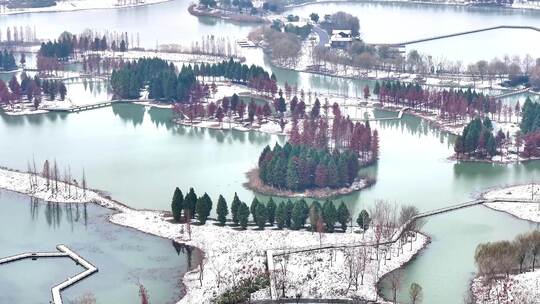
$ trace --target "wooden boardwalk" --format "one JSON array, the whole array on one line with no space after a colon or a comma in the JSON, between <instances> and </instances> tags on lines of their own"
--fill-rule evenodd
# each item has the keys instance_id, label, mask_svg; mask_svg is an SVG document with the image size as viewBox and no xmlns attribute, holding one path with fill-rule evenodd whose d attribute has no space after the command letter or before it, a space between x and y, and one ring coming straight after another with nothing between
<instances>
[{"instance_id":1,"label":"wooden boardwalk","mask_svg":"<svg viewBox=\"0 0 540 304\"><path fill-rule=\"evenodd\" d=\"M532 89L528 88L525 88L525 89L508 92L493 96L493 98L498 99L504 98L529 92Z\"/></svg>"},{"instance_id":2,"label":"wooden boardwalk","mask_svg":"<svg viewBox=\"0 0 540 304\"><path fill-rule=\"evenodd\" d=\"M389 245L393 244L400 240L404 233L408 231L412 224L416 221L428 217L476 206L488 203L498 202L519 203L529 203L540 204L540 201L520 199L496 198L494 199L479 199L458 204L432 210L420 213L396 229L390 239L381 242L373 241L363 241L356 243L326 244L323 246L310 246L290 248L280 248L266 251L267 267L270 272L274 270L274 256L283 256L298 253L330 249L339 249L359 247L369 247ZM270 283L271 300L275 291L275 287L272 279Z\"/></svg>"},{"instance_id":3,"label":"wooden boardwalk","mask_svg":"<svg viewBox=\"0 0 540 304\"><path fill-rule=\"evenodd\" d=\"M411 108L410 107L406 107L399 110L398 115L397 117L393 117L375 118L370 118L366 119L360 118L350 118L351 121L375 121L373 122L380 121L400 120L401 120L405 112L411 110Z\"/></svg>"},{"instance_id":4,"label":"wooden boardwalk","mask_svg":"<svg viewBox=\"0 0 540 304\"><path fill-rule=\"evenodd\" d=\"M63 282L55 286L51 289L53 304L64 304L61 295L61 291L75 284L98 271L98 268L91 264L76 253L64 245L57 245L58 252L38 252L24 253L0 259L0 265L14 262L26 259L36 260L40 258L71 258L76 264L85 268L85 271L71 278L68 278Z\"/></svg>"},{"instance_id":5,"label":"wooden boardwalk","mask_svg":"<svg viewBox=\"0 0 540 304\"><path fill-rule=\"evenodd\" d=\"M74 106L65 108L53 108L47 109L48 111L55 112L69 112L67 113L79 112L89 110L106 107L110 106L116 101L106 101L104 102L97 103L91 104L78 106Z\"/></svg>"}]
</instances>

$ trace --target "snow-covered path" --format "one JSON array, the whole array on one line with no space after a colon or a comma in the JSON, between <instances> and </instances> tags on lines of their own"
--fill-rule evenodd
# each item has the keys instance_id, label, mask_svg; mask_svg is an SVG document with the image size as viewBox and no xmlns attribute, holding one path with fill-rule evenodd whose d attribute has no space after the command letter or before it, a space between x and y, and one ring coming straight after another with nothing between
<instances>
[{"instance_id":1,"label":"snow-covered path","mask_svg":"<svg viewBox=\"0 0 540 304\"><path fill-rule=\"evenodd\" d=\"M292 248L304 246L324 246L330 244L357 243L374 238L373 231L369 230L363 235L352 231L345 233L325 233L321 235L307 231L277 230L270 227L263 231L251 227L246 230L239 230L235 227L221 227L211 220L205 225L190 225L174 223L168 211L136 210L101 195L97 191L87 190L84 195L82 189L62 182L52 183L47 187L44 177L0 168L0 188L25 194L48 201L76 203L92 202L119 212L110 216L111 222L196 247L205 252L202 283L200 279L200 267L186 274L183 280L188 294L178 303L211 303L213 299L239 281L265 272L266 250L278 248ZM427 244L428 238L420 234L404 246L397 243L386 248L388 259L368 260L363 284L357 289L347 289L348 283L345 254L343 250L323 250L291 255L288 264L291 270L289 279L291 285L302 286L301 292L304 297L312 298L323 297L335 297L346 298L354 295L366 298L377 298L376 284L383 275L399 267L408 261ZM267 298L269 287L258 292L254 296L258 298ZM376 255L373 248L369 248L370 256ZM53 193L52 188L58 189Z\"/></svg>"}]
</instances>

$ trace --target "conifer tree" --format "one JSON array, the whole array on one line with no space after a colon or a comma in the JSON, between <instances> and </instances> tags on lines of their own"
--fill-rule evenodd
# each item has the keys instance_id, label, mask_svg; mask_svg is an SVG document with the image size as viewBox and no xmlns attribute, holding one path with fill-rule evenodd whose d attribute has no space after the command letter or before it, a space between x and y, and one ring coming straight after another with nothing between
<instances>
[{"instance_id":1,"label":"conifer tree","mask_svg":"<svg viewBox=\"0 0 540 304\"><path fill-rule=\"evenodd\" d=\"M195 218L196 211L195 209L197 201L197 196L193 188L190 188L190 189L187 195L185 196L184 201L184 209L188 209L190 211L189 213L192 219Z\"/></svg>"},{"instance_id":2,"label":"conifer tree","mask_svg":"<svg viewBox=\"0 0 540 304\"><path fill-rule=\"evenodd\" d=\"M275 221L276 213L276 208L277 208L276 204L272 198L270 198L268 202L266 208L267 206L268 220L269 224L273 226Z\"/></svg>"},{"instance_id":3,"label":"conifer tree","mask_svg":"<svg viewBox=\"0 0 540 304\"><path fill-rule=\"evenodd\" d=\"M321 216L321 208L322 210L320 203L316 200L314 201L313 201L310 207L309 222L310 220L310 227L312 231L315 231L316 229L317 224Z\"/></svg>"},{"instance_id":4,"label":"conifer tree","mask_svg":"<svg viewBox=\"0 0 540 304\"><path fill-rule=\"evenodd\" d=\"M347 229L347 224L351 218L350 216L350 212L342 200L337 211L337 220L340 224L343 231L345 232Z\"/></svg>"},{"instance_id":5,"label":"conifer tree","mask_svg":"<svg viewBox=\"0 0 540 304\"><path fill-rule=\"evenodd\" d=\"M254 222L257 222L257 214L256 212L258 204L260 204L257 198L255 197L254 197L251 204L250 209L250 213L251 211L252 217Z\"/></svg>"},{"instance_id":6,"label":"conifer tree","mask_svg":"<svg viewBox=\"0 0 540 304\"><path fill-rule=\"evenodd\" d=\"M207 219L210 214L212 207L212 202L210 198L206 192L205 194L196 201L196 208L197 218L201 224L205 224Z\"/></svg>"},{"instance_id":7,"label":"conifer tree","mask_svg":"<svg viewBox=\"0 0 540 304\"><path fill-rule=\"evenodd\" d=\"M291 228L292 226L292 213L294 208L294 204L293 203L289 198L285 206L285 225L287 228Z\"/></svg>"},{"instance_id":8,"label":"conifer tree","mask_svg":"<svg viewBox=\"0 0 540 304\"><path fill-rule=\"evenodd\" d=\"M249 208L246 203L241 203L241 204L238 211L238 215L240 226L244 229L246 229L248 224L248 220L250 212Z\"/></svg>"},{"instance_id":9,"label":"conifer tree","mask_svg":"<svg viewBox=\"0 0 540 304\"><path fill-rule=\"evenodd\" d=\"M276 222L277 226L279 229L283 229L285 227L286 221L286 206L283 200L278 205L276 210L275 217Z\"/></svg>"},{"instance_id":10,"label":"conifer tree","mask_svg":"<svg viewBox=\"0 0 540 304\"><path fill-rule=\"evenodd\" d=\"M182 210L184 207L183 205L184 199L183 195L180 189L177 187L174 192L172 200L171 206L173 217L176 222L180 221Z\"/></svg>"},{"instance_id":11,"label":"conifer tree","mask_svg":"<svg viewBox=\"0 0 540 304\"><path fill-rule=\"evenodd\" d=\"M226 221L226 218L228 214L228 209L227 204L225 199L221 194L218 199L217 207L218 221L221 225L225 225Z\"/></svg>"},{"instance_id":12,"label":"conifer tree","mask_svg":"<svg viewBox=\"0 0 540 304\"><path fill-rule=\"evenodd\" d=\"M326 225L326 231L329 232L333 232L334 230L335 225L336 221L336 210L334 205L332 201L328 200L326 200L323 206L322 215L323 215L323 219Z\"/></svg>"},{"instance_id":13,"label":"conifer tree","mask_svg":"<svg viewBox=\"0 0 540 304\"><path fill-rule=\"evenodd\" d=\"M366 210L362 210L359 214L359 215L356 221L359 227L364 231L368 229L369 227L370 222L370 218L368 213Z\"/></svg>"},{"instance_id":14,"label":"conifer tree","mask_svg":"<svg viewBox=\"0 0 540 304\"><path fill-rule=\"evenodd\" d=\"M265 224L266 224L268 215L266 206L262 203L258 203L256 209L256 223L259 228L259 229L264 230Z\"/></svg>"},{"instance_id":15,"label":"conifer tree","mask_svg":"<svg viewBox=\"0 0 540 304\"><path fill-rule=\"evenodd\" d=\"M233 223L236 225L238 225L239 221L239 210L242 203L239 199L237 193L235 192L234 198L231 204L231 210Z\"/></svg>"},{"instance_id":16,"label":"conifer tree","mask_svg":"<svg viewBox=\"0 0 540 304\"><path fill-rule=\"evenodd\" d=\"M300 201L296 201L292 210L291 219L292 223L291 224L291 229L296 230L297 230L301 229L304 225L304 210L302 205Z\"/></svg>"}]
</instances>

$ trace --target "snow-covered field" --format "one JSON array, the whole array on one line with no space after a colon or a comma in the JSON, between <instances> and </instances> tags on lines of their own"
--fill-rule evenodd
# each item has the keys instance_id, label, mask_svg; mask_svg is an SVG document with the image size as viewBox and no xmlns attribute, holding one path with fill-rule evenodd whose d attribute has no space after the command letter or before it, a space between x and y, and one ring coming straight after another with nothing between
<instances>
[{"instance_id":1,"label":"snow-covered field","mask_svg":"<svg viewBox=\"0 0 540 304\"><path fill-rule=\"evenodd\" d=\"M122 8L149 5L170 1L172 0L145 0L138 3L130 3L130 1L120 1L120 3L126 3L120 5L118 0L64 0L62 1L57 1L56 6L37 8L26 8L10 9L6 7L0 14L1 15L9 15L27 13L52 12L64 12L95 9L105 9Z\"/></svg>"},{"instance_id":2,"label":"snow-covered field","mask_svg":"<svg viewBox=\"0 0 540 304\"><path fill-rule=\"evenodd\" d=\"M540 188L540 184L527 184L525 185L520 185L503 188L489 191L483 194L482 197L488 199L498 199L521 200L537 200L539 203L500 202L484 203L487 207L497 210L509 213L519 218L535 222L540 222L540 198L538 197Z\"/></svg>"},{"instance_id":3,"label":"snow-covered field","mask_svg":"<svg viewBox=\"0 0 540 304\"><path fill-rule=\"evenodd\" d=\"M59 182L58 187L54 185L46 186L46 181L43 177L0 168L0 188L18 192L48 201L77 203L90 202L118 211L109 218L111 222L197 247L205 252L202 285L200 281L200 267L190 272L183 279L187 289L187 294L179 303L210 303L214 298L240 280L265 271L266 250L287 248L292 249L301 247L334 244L347 244L373 240L373 232L369 231L364 235L355 232L324 234L322 239L319 234L305 231L276 230L270 227L263 231L259 231L251 227L244 231L229 227L218 227L212 220L203 226L180 224L173 223L168 212L147 210L136 210L101 195L95 191L87 190L84 195L82 189ZM315 297L333 295L341 297L351 296L351 292L344 292L344 288L348 283L345 273L346 269L342 251L334 249L331 259L329 250L309 253L291 254L289 260L290 278L291 284L298 284L304 297ZM388 260L381 257L379 267L374 259L368 261L365 273L364 284L353 293L365 297L376 297L376 283L386 273L397 268L412 258L427 242L427 237L418 234L418 238L411 243L403 245L402 252L397 256L399 244L394 244ZM266 291L260 291L256 297L264 297ZM58 189L53 193L52 188Z\"/></svg>"},{"instance_id":4,"label":"snow-covered field","mask_svg":"<svg viewBox=\"0 0 540 304\"><path fill-rule=\"evenodd\" d=\"M540 304L540 270L538 269L533 272L527 272L515 275L511 275L507 278L502 278L494 281L491 287L484 277L478 277L474 279L471 286L471 290L476 299L476 303L489 304Z\"/></svg>"}]
</instances>

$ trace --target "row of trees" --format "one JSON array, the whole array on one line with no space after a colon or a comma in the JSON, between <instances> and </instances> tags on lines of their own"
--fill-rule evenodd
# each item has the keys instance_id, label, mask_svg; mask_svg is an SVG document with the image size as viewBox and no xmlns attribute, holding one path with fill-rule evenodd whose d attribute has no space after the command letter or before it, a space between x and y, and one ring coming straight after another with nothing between
<instances>
[{"instance_id":1,"label":"row of trees","mask_svg":"<svg viewBox=\"0 0 540 304\"><path fill-rule=\"evenodd\" d=\"M235 82L239 82L245 84L253 83L253 80L261 80L272 81L275 83L276 79L275 75L271 75L261 67L252 64L251 66L241 63L230 58L229 60L225 60L219 63L215 64L206 63L196 64L193 65L193 70L196 76L205 77L212 77L215 81L215 78L223 78L231 80Z\"/></svg>"},{"instance_id":2,"label":"row of trees","mask_svg":"<svg viewBox=\"0 0 540 304\"><path fill-rule=\"evenodd\" d=\"M487 295L491 295L491 289L500 281L505 281L509 279L509 275L513 273L520 273L530 270L535 271L538 258L540 254L540 230L535 230L528 233L519 235L512 241L501 241L484 243L477 246L475 254L475 262L477 266L478 274L483 277L482 282L486 285L488 290ZM510 302L509 288L496 288L497 303L503 303Z\"/></svg>"},{"instance_id":3,"label":"row of trees","mask_svg":"<svg viewBox=\"0 0 540 304\"><path fill-rule=\"evenodd\" d=\"M273 149L268 146L264 149L259 158L259 178L266 184L281 189L285 189L295 191L302 191L306 189L317 188L339 188L346 187L352 184L357 177L360 166L358 158L355 154L348 150L340 153L337 149L332 153L326 149L318 149L303 145L293 145L288 143L281 147L277 142Z\"/></svg>"},{"instance_id":4,"label":"row of trees","mask_svg":"<svg viewBox=\"0 0 540 304\"><path fill-rule=\"evenodd\" d=\"M37 41L36 32L36 28L28 25L24 26L14 26L12 27L8 26L5 30L5 35L4 37L3 32L0 28L0 43L3 42L9 45L15 43L19 43L32 42Z\"/></svg>"},{"instance_id":5,"label":"row of trees","mask_svg":"<svg viewBox=\"0 0 540 304\"><path fill-rule=\"evenodd\" d=\"M255 197L249 206L240 200L236 192L229 208L226 198L220 195L216 205L217 221L222 226L226 225L229 218L233 225L246 229L250 219L262 230L267 226L297 230L305 228L309 223L309 230L320 232L334 232L337 224L341 230L346 231L348 226L352 219L350 212L342 201L337 208L333 201L327 200L322 204L315 200L309 207L304 198L296 201L287 200L276 203L271 197L265 204ZM178 222L183 220L186 222L196 218L201 224L205 224L213 207L212 201L206 193L199 198L192 187L185 197L180 189L176 188L173 195L171 206L172 213L174 220ZM366 210L362 210L355 221L363 231L368 230L371 220L369 214Z\"/></svg>"},{"instance_id":6,"label":"row of trees","mask_svg":"<svg viewBox=\"0 0 540 304\"><path fill-rule=\"evenodd\" d=\"M107 34L100 37L95 36L96 34L90 31L86 31L78 36L68 32L63 32L55 41L42 42L39 52L40 55L46 57L53 57L62 60L68 60L77 50L82 52L89 51L104 51L108 50L124 52L127 51L127 43L126 41L127 33L120 36L119 40L107 40ZM109 39L112 39L109 35Z\"/></svg>"},{"instance_id":7,"label":"row of trees","mask_svg":"<svg viewBox=\"0 0 540 304\"><path fill-rule=\"evenodd\" d=\"M0 103L7 105L21 102L24 98L29 102L33 102L36 109L39 107L42 99L42 94L46 94L51 101L57 98L63 101L67 93L67 88L63 82L59 80L41 80L37 74L32 78L28 77L24 71L21 75L21 79L20 84L18 79L14 75L7 84L2 80L0 78Z\"/></svg>"},{"instance_id":8,"label":"row of trees","mask_svg":"<svg viewBox=\"0 0 540 304\"><path fill-rule=\"evenodd\" d=\"M382 83L376 82L373 91L379 98L382 103L401 105L413 108L419 110L434 110L442 118L454 123L472 119L477 116L490 115L492 119L499 121L506 116L512 116L512 113L519 114L521 110L519 104L514 107L505 107L500 100L497 101L489 96L470 89L465 90L459 89L446 89L442 90L425 88L417 84L387 81Z\"/></svg>"},{"instance_id":9,"label":"row of trees","mask_svg":"<svg viewBox=\"0 0 540 304\"><path fill-rule=\"evenodd\" d=\"M220 102L210 102L205 106L201 103L201 99L209 97L210 94L215 94L215 85L195 85L191 95L191 103L187 104L182 104L178 103L173 106L173 111L176 115L192 122L197 119L214 119L218 121L221 127L224 119L227 115L231 124L235 118L240 122L248 121L251 125L256 119L260 125L265 121L269 120L272 114L272 109L268 103L258 104L252 98L249 103L242 101L238 95L234 93L231 98L227 97L223 98Z\"/></svg>"},{"instance_id":10,"label":"row of trees","mask_svg":"<svg viewBox=\"0 0 540 304\"><path fill-rule=\"evenodd\" d=\"M160 58L143 58L135 61L124 63L119 69L113 70L111 77L111 85L114 92L118 97L128 99L136 99L140 97L140 91L148 85L149 97L156 100L162 100L172 102L192 103L197 104L205 95L204 91L205 85L197 85L197 77L201 77L204 81L204 77L220 77L249 84L247 80L251 80L253 84L255 79L263 79L275 86L275 78L271 79L270 75L260 67L254 65L250 66L236 62L232 59L216 64L199 64L183 66L178 74L174 65Z\"/></svg>"}]
</instances>

